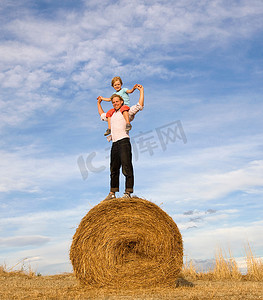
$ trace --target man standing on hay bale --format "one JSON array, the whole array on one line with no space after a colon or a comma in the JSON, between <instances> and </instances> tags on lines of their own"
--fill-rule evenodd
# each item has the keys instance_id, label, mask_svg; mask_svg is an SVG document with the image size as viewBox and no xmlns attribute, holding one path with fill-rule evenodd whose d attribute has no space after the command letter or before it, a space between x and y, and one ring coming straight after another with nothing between
<instances>
[{"instance_id":1,"label":"man standing on hay bale","mask_svg":"<svg viewBox=\"0 0 263 300\"><path fill-rule=\"evenodd\" d=\"M124 103L122 97L114 93L111 97L112 104L115 111L111 117L111 135L112 143L110 159L110 192L104 200L108 200L116 198L115 192L119 192L119 183L120 167L122 167L122 172L125 177L125 192L123 197L130 198L130 194L133 193L134 179L133 169L132 162L132 156L131 145L128 131L126 131L126 122L120 110ZM138 84L136 88L140 91L139 102L135 105L131 106L128 112L129 116L129 120L132 121L136 113L143 109L144 103L144 90L143 86ZM103 110L101 105L102 97L98 97L98 111L103 121L107 121L106 113Z\"/></svg>"}]
</instances>

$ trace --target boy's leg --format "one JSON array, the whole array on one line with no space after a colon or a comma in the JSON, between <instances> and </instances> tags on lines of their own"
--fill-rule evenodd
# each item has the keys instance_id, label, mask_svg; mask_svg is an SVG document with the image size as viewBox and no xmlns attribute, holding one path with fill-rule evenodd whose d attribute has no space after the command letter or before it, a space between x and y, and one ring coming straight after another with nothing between
<instances>
[{"instance_id":1,"label":"boy's leg","mask_svg":"<svg viewBox=\"0 0 263 300\"><path fill-rule=\"evenodd\" d=\"M126 122L126 123L130 123L129 118L129 116L128 111L123 111L123 113L122 113L124 118Z\"/></svg>"},{"instance_id":2,"label":"boy's leg","mask_svg":"<svg viewBox=\"0 0 263 300\"><path fill-rule=\"evenodd\" d=\"M106 136L110 134L111 132L111 117L108 117L107 119L108 123L108 127L105 133L104 132L104 136Z\"/></svg>"},{"instance_id":3,"label":"boy's leg","mask_svg":"<svg viewBox=\"0 0 263 300\"><path fill-rule=\"evenodd\" d=\"M104 136L106 136L110 134L111 132L111 117L115 111L115 109L113 108L109 110L106 114L106 116L108 120L108 128L105 133Z\"/></svg>"},{"instance_id":4,"label":"boy's leg","mask_svg":"<svg viewBox=\"0 0 263 300\"><path fill-rule=\"evenodd\" d=\"M132 127L130 123L128 111L123 111L123 113L122 113L124 118L126 122L126 131L132 130L131 129Z\"/></svg>"}]
</instances>

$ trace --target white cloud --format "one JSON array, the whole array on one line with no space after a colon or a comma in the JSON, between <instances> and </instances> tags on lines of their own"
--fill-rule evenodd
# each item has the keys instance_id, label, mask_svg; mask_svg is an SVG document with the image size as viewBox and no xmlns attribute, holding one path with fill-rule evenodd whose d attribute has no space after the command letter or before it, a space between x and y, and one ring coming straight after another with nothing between
<instances>
[{"instance_id":1,"label":"white cloud","mask_svg":"<svg viewBox=\"0 0 263 300\"><path fill-rule=\"evenodd\" d=\"M195 200L202 201L207 201L225 196L233 192L245 192L252 187L263 186L263 180L262 176L263 168L263 161L253 161L239 169L231 171L216 172L205 170L204 174L199 171L190 174L177 176L174 175L172 180L165 180L153 189L156 190L166 191L166 199L169 201L191 201ZM169 177L166 172L166 177Z\"/></svg>"},{"instance_id":2,"label":"white cloud","mask_svg":"<svg viewBox=\"0 0 263 300\"><path fill-rule=\"evenodd\" d=\"M34 270L43 274L57 274L61 272L68 272L72 270L69 259L69 250L73 235L81 219L93 205L86 200L84 205L80 205L67 210L52 210L43 212L25 213L21 216L9 217L2 217L0 220L0 228L5 235L9 234L9 237L1 238L0 243L5 250L1 251L2 255L0 258L0 265L6 265L8 269L16 265L16 269L20 268L22 264L26 266L29 265ZM22 248L26 246L28 248Z\"/></svg>"},{"instance_id":3,"label":"white cloud","mask_svg":"<svg viewBox=\"0 0 263 300\"><path fill-rule=\"evenodd\" d=\"M79 178L79 170L77 169L76 156L61 156L45 158L37 158L31 153L7 153L1 150L0 167L1 180L0 187L0 191L3 192L15 191L36 192L48 185L52 185L66 181L70 179Z\"/></svg>"},{"instance_id":4,"label":"white cloud","mask_svg":"<svg viewBox=\"0 0 263 300\"><path fill-rule=\"evenodd\" d=\"M20 235L25 235L30 229L30 235L36 235L36 233L41 231L46 230L46 226L55 223L57 224L57 228L62 227L68 229L72 229L72 226L77 226L77 223L72 224L72 222L79 222L86 212L94 206L91 203L86 201L84 205L79 205L69 209L59 210L38 211L31 213L25 213L21 216L7 217L2 217L0 223L3 229L9 226L17 229L16 236L18 231ZM31 225L34 224L34 226Z\"/></svg>"},{"instance_id":5,"label":"white cloud","mask_svg":"<svg viewBox=\"0 0 263 300\"><path fill-rule=\"evenodd\" d=\"M200 173L191 175L192 174L188 175L187 181L185 180L179 179L177 183L172 182L172 186L169 184L162 187L162 189L167 190L176 190L180 197L191 200L196 200L196 199L204 201L215 199L225 196L233 192L240 191L246 192L247 189L254 186L263 186L263 180L262 176L263 170L263 161L254 161L243 167L237 170L220 173L218 172L207 172L204 174Z\"/></svg>"},{"instance_id":6,"label":"white cloud","mask_svg":"<svg viewBox=\"0 0 263 300\"><path fill-rule=\"evenodd\" d=\"M19 40L17 44L9 42L4 43L0 49L0 53L6 62L18 64L27 64L31 62L35 66L45 63L54 63L54 67L59 64L71 61L71 70L75 69L78 62L86 62L92 72L104 67L109 68L116 67L111 59L114 52L117 62L126 57L131 57L131 51L141 58L145 49L150 49L158 45L162 47L168 45L183 44L187 41L210 38L220 45L224 39L235 38L239 36L240 32L245 31L247 35L260 27L260 16L263 12L263 8L258 1L248 5L244 2L238 5L229 2L225 5L217 1L202 1L193 6L181 1L177 2L153 3L149 6L145 4L124 2L121 7L117 4L106 5L103 10L87 10L80 14L61 15L56 21L37 18L33 16L10 21L4 28ZM114 15L117 9L120 15L124 15L127 17L118 19L109 17ZM119 42L120 36L125 38L125 47L121 47ZM241 18L251 18L249 23L243 23ZM225 24L224 20L232 20Z\"/></svg>"},{"instance_id":7,"label":"white cloud","mask_svg":"<svg viewBox=\"0 0 263 300\"><path fill-rule=\"evenodd\" d=\"M46 92L47 87L54 92L68 83L76 90L98 88L97 84L111 78L113 71L131 79L155 77L164 78L179 76L192 76L184 70L171 70L162 63L166 60L166 55L159 55L160 51L175 47L175 45L182 45L189 48L189 41L209 40L203 49L207 52L210 44L219 47L227 41L235 39L241 35L247 37L262 27L261 16L263 12L263 8L260 1L255 0L248 4L244 1L238 3L213 1L200 1L194 5L191 1L180 1L152 2L150 6L140 1L134 4L124 1L121 7L117 4L109 4L102 10L98 10L96 6L88 5L89 8L81 12L64 15L62 9L55 20L46 19L40 16L35 16L33 10L25 8L27 13L11 18L7 23L3 24L2 29L9 38L3 41L0 46L1 68L1 82L2 88L20 89L11 91L16 105L19 98L26 103L28 98L33 91L38 94L38 98L42 98ZM30 110L24 118L13 116L7 117L4 113L5 124L14 123L19 124L34 114L36 110ZM111 18L117 12L126 18ZM172 62L176 59L177 53L170 54ZM124 48L120 42L120 37L125 38ZM122 63L126 59L130 60L128 65ZM5 2L2 7L10 5ZM181 57L182 51L177 54ZM249 18L249 22L243 21Z\"/></svg>"},{"instance_id":8,"label":"white cloud","mask_svg":"<svg viewBox=\"0 0 263 300\"><path fill-rule=\"evenodd\" d=\"M256 223L244 224L245 225L209 229L211 228L194 229L188 232L185 231L183 235L184 242L185 254L192 258L205 259L214 257L215 254L218 248L224 249L226 251L231 250L234 257L238 257L242 256L245 252L245 248L249 243L253 249L255 256L262 256L263 242L261 237L263 228L263 222L254 222Z\"/></svg>"},{"instance_id":9,"label":"white cloud","mask_svg":"<svg viewBox=\"0 0 263 300\"><path fill-rule=\"evenodd\" d=\"M71 242L70 240L66 240L57 239L57 240L42 246L41 248L34 249L20 250L16 252L10 253L4 257L0 257L0 264L5 265L7 269L17 270L21 269L21 265L25 269L27 268L43 275L59 274L65 272L72 272L72 267L69 258L69 251Z\"/></svg>"},{"instance_id":10,"label":"white cloud","mask_svg":"<svg viewBox=\"0 0 263 300\"><path fill-rule=\"evenodd\" d=\"M23 90L28 92L29 93L40 88L41 84L45 83L45 82L49 81L50 75L50 74L42 70L33 70L31 71L21 67L22 66L18 65L13 68L14 69L9 70L2 75L2 86L5 88L23 88Z\"/></svg>"},{"instance_id":11,"label":"white cloud","mask_svg":"<svg viewBox=\"0 0 263 300\"><path fill-rule=\"evenodd\" d=\"M49 58L48 53L46 53L44 49L40 49L34 46L24 44L20 42L15 41L11 42L7 42L3 42L1 46L0 47L0 54L2 59L1 66L2 64L2 69L11 68L14 66L19 65L31 65L31 67L39 65L45 61Z\"/></svg>"},{"instance_id":12,"label":"white cloud","mask_svg":"<svg viewBox=\"0 0 263 300\"><path fill-rule=\"evenodd\" d=\"M1 238L0 239L0 247L15 247L34 246L40 246L49 242L50 240L50 238L42 236L15 236L17 237Z\"/></svg>"},{"instance_id":13,"label":"white cloud","mask_svg":"<svg viewBox=\"0 0 263 300\"><path fill-rule=\"evenodd\" d=\"M23 87L22 89L15 92L11 95L5 97L9 98L11 99L3 100L0 99L0 105L1 109L0 116L0 130L11 128L9 127L25 126L25 124L36 113L41 111L43 116L45 114L47 115L52 114L61 104L60 99L54 98L49 95L42 95L36 92L29 92L23 91ZM37 80L36 74L30 76L34 77L37 82L36 86L41 83ZM32 80L29 85L33 84ZM12 83L18 85L18 82L14 83Z\"/></svg>"},{"instance_id":14,"label":"white cloud","mask_svg":"<svg viewBox=\"0 0 263 300\"><path fill-rule=\"evenodd\" d=\"M261 136L252 136L246 139L246 143L237 140L236 143L226 145L211 147L204 147L193 149L182 149L175 154L171 151L167 150L163 155L156 153L154 159L154 169L151 156L145 157L138 162L137 173L137 182L144 182L144 192L151 198L160 197L163 201L174 202L187 202L195 200L202 201L214 200L225 196L235 192L251 193L252 189L256 193L260 193L260 188L263 184L263 160L253 160L254 157L260 157L260 152ZM141 169L144 175L146 170L151 173L150 179L140 178ZM187 144L181 147L187 148ZM154 186L151 184L155 182Z\"/></svg>"}]
</instances>

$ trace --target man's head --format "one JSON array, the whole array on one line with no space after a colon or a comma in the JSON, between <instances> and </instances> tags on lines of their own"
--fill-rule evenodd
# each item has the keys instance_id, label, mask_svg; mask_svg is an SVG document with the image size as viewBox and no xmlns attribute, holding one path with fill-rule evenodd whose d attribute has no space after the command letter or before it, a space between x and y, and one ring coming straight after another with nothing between
<instances>
[{"instance_id":1,"label":"man's head","mask_svg":"<svg viewBox=\"0 0 263 300\"><path fill-rule=\"evenodd\" d=\"M121 91L121 87L123 83L122 82L121 78L118 76L117 76L113 78L111 84L114 89L118 92L120 89Z\"/></svg>"},{"instance_id":2,"label":"man's head","mask_svg":"<svg viewBox=\"0 0 263 300\"><path fill-rule=\"evenodd\" d=\"M119 95L115 94L113 94L110 98L112 102L113 106L116 111L119 110L124 103L124 102L123 98Z\"/></svg>"}]
</instances>

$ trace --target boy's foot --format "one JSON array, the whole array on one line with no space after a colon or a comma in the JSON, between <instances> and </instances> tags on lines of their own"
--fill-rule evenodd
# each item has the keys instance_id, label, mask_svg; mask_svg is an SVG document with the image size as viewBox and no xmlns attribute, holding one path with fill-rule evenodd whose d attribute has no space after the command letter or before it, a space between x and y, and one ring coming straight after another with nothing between
<instances>
[{"instance_id":1,"label":"boy's foot","mask_svg":"<svg viewBox=\"0 0 263 300\"><path fill-rule=\"evenodd\" d=\"M104 136L106 136L110 134L111 134L111 129L108 128L104 134Z\"/></svg>"},{"instance_id":2,"label":"boy's foot","mask_svg":"<svg viewBox=\"0 0 263 300\"><path fill-rule=\"evenodd\" d=\"M123 198L131 198L131 196L129 192L125 192L123 196Z\"/></svg>"},{"instance_id":3,"label":"boy's foot","mask_svg":"<svg viewBox=\"0 0 263 300\"><path fill-rule=\"evenodd\" d=\"M104 200L108 200L115 199L116 198L115 193L111 193L111 191Z\"/></svg>"},{"instance_id":4,"label":"boy's foot","mask_svg":"<svg viewBox=\"0 0 263 300\"><path fill-rule=\"evenodd\" d=\"M132 129L132 125L130 123L126 123L126 131L130 131Z\"/></svg>"}]
</instances>

